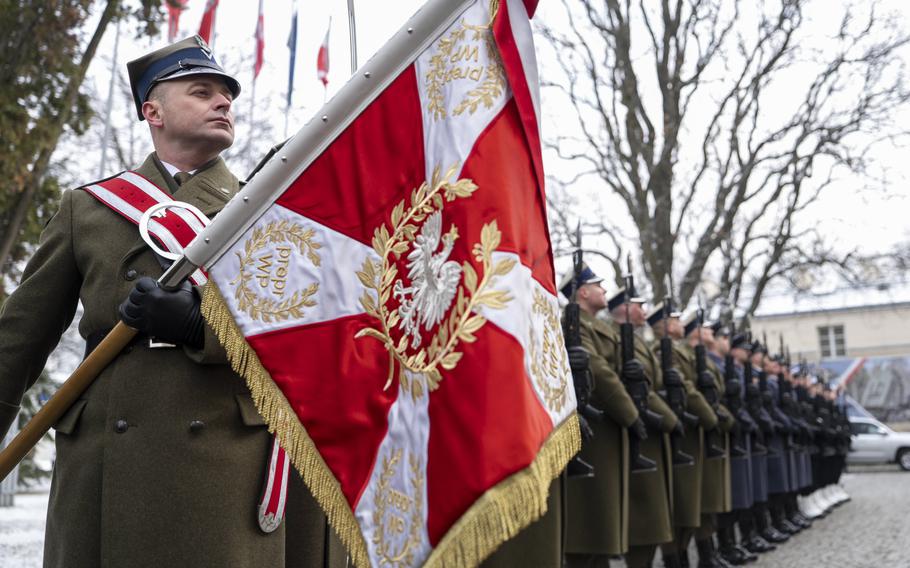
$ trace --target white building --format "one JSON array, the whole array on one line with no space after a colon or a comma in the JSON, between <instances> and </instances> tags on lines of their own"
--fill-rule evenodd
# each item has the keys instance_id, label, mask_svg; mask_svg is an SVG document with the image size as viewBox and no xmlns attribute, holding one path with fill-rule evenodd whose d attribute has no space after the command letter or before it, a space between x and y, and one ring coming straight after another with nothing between
<instances>
[{"instance_id":1,"label":"white building","mask_svg":"<svg viewBox=\"0 0 910 568\"><path fill-rule=\"evenodd\" d=\"M795 360L799 355L810 361L818 361L828 359L879 356L910 355L910 281L896 284L872 286L861 288L841 288L823 294L803 293L775 294L764 297L751 323L754 336L760 339L764 332L773 351L777 350L781 333Z\"/></svg>"}]
</instances>

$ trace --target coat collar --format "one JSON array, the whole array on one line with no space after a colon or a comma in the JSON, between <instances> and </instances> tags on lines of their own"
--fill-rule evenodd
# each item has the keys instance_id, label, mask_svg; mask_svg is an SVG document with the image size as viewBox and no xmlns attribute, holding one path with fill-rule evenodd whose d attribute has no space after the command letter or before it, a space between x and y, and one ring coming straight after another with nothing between
<instances>
[{"instance_id":1,"label":"coat collar","mask_svg":"<svg viewBox=\"0 0 910 568\"><path fill-rule=\"evenodd\" d=\"M239 181L228 169L222 158L219 157L200 168L189 180L179 187L155 154L151 153L135 171L172 196L178 201L184 202L199 208L206 216L211 217L222 209L229 200L239 189ZM140 235L125 256L124 260L149 248Z\"/></svg>"},{"instance_id":2,"label":"coat collar","mask_svg":"<svg viewBox=\"0 0 910 568\"><path fill-rule=\"evenodd\" d=\"M596 317L591 315L580 309L580 317L581 321L590 326L596 331L601 334L611 336L616 332L611 327L609 323Z\"/></svg>"},{"instance_id":3,"label":"coat collar","mask_svg":"<svg viewBox=\"0 0 910 568\"><path fill-rule=\"evenodd\" d=\"M155 154L151 153L136 171L148 179L160 188L174 196L176 200L188 203L197 207L204 213L209 216L220 211L229 200L239 189L239 181L228 169L223 159L219 157L200 167L196 173L185 183L179 187Z\"/></svg>"}]
</instances>

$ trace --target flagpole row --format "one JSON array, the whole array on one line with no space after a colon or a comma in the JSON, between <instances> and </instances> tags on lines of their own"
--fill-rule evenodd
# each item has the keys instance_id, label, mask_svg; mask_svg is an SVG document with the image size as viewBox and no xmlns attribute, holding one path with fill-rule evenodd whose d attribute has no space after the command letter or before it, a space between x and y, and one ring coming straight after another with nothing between
<instances>
[{"instance_id":1,"label":"flagpole row","mask_svg":"<svg viewBox=\"0 0 910 568\"><path fill-rule=\"evenodd\" d=\"M111 134L111 120L114 97L114 86L116 82L121 20L118 20L115 30L116 35L111 64L111 76L105 114L101 158L99 166L98 178L102 178L105 174L109 142Z\"/></svg>"},{"instance_id":2,"label":"flagpole row","mask_svg":"<svg viewBox=\"0 0 910 568\"><path fill-rule=\"evenodd\" d=\"M347 0L349 25L350 46L351 58L351 74L355 73L358 67L357 58L357 52L356 29L355 23L354 2L353 0Z\"/></svg>"}]
</instances>

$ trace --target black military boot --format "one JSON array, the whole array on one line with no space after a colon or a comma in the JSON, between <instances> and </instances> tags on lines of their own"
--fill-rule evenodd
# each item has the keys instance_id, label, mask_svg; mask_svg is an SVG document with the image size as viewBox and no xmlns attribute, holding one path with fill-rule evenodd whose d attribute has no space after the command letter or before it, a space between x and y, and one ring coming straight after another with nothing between
<instances>
[{"instance_id":1,"label":"black military boot","mask_svg":"<svg viewBox=\"0 0 910 568\"><path fill-rule=\"evenodd\" d=\"M757 508L755 512L755 521L759 536L770 543L779 544L789 540L789 535L782 533L774 528L771 523L770 516L766 507L762 506Z\"/></svg>"},{"instance_id":2,"label":"black military boot","mask_svg":"<svg viewBox=\"0 0 910 568\"><path fill-rule=\"evenodd\" d=\"M784 534L793 535L801 531L803 528L792 523L786 518L784 511L784 507L782 503L777 503L770 508L771 517L773 522L772 527Z\"/></svg>"},{"instance_id":3,"label":"black military boot","mask_svg":"<svg viewBox=\"0 0 910 568\"><path fill-rule=\"evenodd\" d=\"M734 525L718 528L719 555L727 562L732 565L743 565L752 562L757 561L758 557L736 543Z\"/></svg>"},{"instance_id":4,"label":"black military boot","mask_svg":"<svg viewBox=\"0 0 910 568\"><path fill-rule=\"evenodd\" d=\"M768 542L757 533L751 511L748 511L740 517L740 527L742 535L742 544L750 553L758 554L775 550L776 546Z\"/></svg>"},{"instance_id":5,"label":"black military boot","mask_svg":"<svg viewBox=\"0 0 910 568\"><path fill-rule=\"evenodd\" d=\"M727 568L731 565L721 556L717 552L714 547L713 537L708 539L696 540L696 546L699 560L696 568Z\"/></svg>"}]
</instances>

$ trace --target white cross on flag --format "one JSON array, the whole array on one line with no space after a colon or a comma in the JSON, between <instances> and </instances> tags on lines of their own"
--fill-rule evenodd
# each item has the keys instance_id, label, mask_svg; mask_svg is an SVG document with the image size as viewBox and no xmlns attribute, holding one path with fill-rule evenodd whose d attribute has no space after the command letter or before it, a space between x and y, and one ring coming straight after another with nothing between
<instances>
[{"instance_id":1,"label":"white cross on flag","mask_svg":"<svg viewBox=\"0 0 910 568\"><path fill-rule=\"evenodd\" d=\"M234 368L245 377L259 409L347 547L356 566L473 566L545 512L549 484L581 446L572 383L559 318L551 248L548 236L541 157L537 71L529 18L536 2L517 0L482 0L466 3L386 85L318 155L211 266L202 310L226 348ZM367 64L359 73L364 81L380 81ZM455 10L456 3L439 0L434 9ZM225 211L242 207L243 191Z\"/></svg>"}]
</instances>

